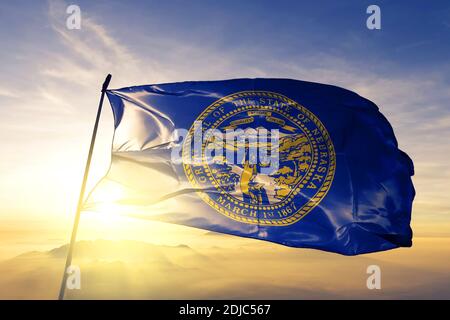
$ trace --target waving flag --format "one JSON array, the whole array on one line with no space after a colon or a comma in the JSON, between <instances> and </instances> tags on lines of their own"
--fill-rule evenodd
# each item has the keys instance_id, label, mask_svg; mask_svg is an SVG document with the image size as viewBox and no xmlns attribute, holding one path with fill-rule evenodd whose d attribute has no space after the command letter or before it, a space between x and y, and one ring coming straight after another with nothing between
<instances>
[{"instance_id":1,"label":"waving flag","mask_svg":"<svg viewBox=\"0 0 450 320\"><path fill-rule=\"evenodd\" d=\"M84 210L94 210L106 202L114 202L114 209L131 216L179 224L228 234L265 240L295 247L313 248L350 255L411 246L412 234L410 223L412 204L415 192L412 184L413 164L409 157L399 149L391 126L373 103L350 91L333 86L286 79L235 79L237 80L186 82L138 86L106 91L114 114L115 127L110 170L90 194L84 204Z\"/></svg>"}]
</instances>

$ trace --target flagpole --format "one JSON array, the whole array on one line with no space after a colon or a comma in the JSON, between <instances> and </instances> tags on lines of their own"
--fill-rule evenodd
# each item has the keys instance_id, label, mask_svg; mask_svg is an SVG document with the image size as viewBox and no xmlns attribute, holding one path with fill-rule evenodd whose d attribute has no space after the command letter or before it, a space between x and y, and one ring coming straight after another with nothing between
<instances>
[{"instance_id":1,"label":"flagpole","mask_svg":"<svg viewBox=\"0 0 450 320\"><path fill-rule=\"evenodd\" d=\"M71 265L73 252L81 213L81 208L83 203L86 186L94 147L97 133L99 121L102 109L104 97L112 76L108 74L102 86L101 95L97 112L95 123L92 134L89 151L85 167L85 169L81 187L75 216L69 247L66 259L66 261L58 299L63 301L65 292L67 277L68 279L67 268Z\"/></svg>"}]
</instances>

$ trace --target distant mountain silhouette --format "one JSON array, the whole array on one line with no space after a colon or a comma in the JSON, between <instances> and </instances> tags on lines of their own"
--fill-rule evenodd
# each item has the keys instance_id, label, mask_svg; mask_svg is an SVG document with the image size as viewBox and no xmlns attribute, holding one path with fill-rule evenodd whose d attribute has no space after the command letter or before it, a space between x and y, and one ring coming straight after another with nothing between
<instances>
[{"instance_id":1,"label":"distant mountain silhouette","mask_svg":"<svg viewBox=\"0 0 450 320\"><path fill-rule=\"evenodd\" d=\"M432 245L425 241L418 249L400 249L392 252L349 257L312 250L289 248L265 242L248 240L240 243L234 247L218 247L216 243L209 247L193 248L186 245L171 246L124 240L120 241L96 240L76 242L73 264L81 268L81 290L67 291L67 299L197 299L246 299L275 298L279 299L350 298L450 298L450 278L445 262L450 256L450 250L434 250ZM59 287L68 245L43 252L31 251L0 263L0 299L56 299ZM367 290L366 285L366 267L372 264L380 265L383 273L382 290Z\"/></svg>"}]
</instances>

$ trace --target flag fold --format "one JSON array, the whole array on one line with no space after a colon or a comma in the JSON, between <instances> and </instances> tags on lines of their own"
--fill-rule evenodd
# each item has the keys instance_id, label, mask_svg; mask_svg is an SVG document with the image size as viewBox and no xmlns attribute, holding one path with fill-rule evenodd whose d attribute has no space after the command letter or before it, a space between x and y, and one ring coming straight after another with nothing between
<instances>
[{"instance_id":1,"label":"flag fold","mask_svg":"<svg viewBox=\"0 0 450 320\"><path fill-rule=\"evenodd\" d=\"M333 86L288 79L237 79L221 81L199 81L138 86L106 91L114 116L115 129L112 148L112 164L107 174L90 193L84 204L84 210L94 211L103 206L134 217L184 225L222 233L270 241L293 247L312 248L351 255L412 246L412 232L410 225L412 206L415 193L411 178L414 173L413 164L408 155L399 149L392 127L374 103L350 91Z\"/></svg>"}]
</instances>

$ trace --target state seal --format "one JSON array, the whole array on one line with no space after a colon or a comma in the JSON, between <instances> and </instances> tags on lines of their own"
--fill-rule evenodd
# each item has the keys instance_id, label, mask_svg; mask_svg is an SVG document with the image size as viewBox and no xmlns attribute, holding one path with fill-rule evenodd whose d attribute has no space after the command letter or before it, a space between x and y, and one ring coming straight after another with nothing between
<instances>
[{"instance_id":1,"label":"state seal","mask_svg":"<svg viewBox=\"0 0 450 320\"><path fill-rule=\"evenodd\" d=\"M295 101L278 93L263 91L244 91L232 94L219 99L206 108L198 117L196 122L201 124L200 132L194 124L190 129L183 143L183 166L187 178L203 201L219 213L229 218L242 223L269 226L286 226L297 222L313 210L326 195L333 181L336 165L336 157L333 144L328 132L320 120L309 110ZM257 137L262 132L269 133L264 141ZM196 139L197 130L204 135L201 140ZM201 146L199 150L194 147L196 143ZM265 155L260 149L267 151Z\"/></svg>"}]
</instances>

